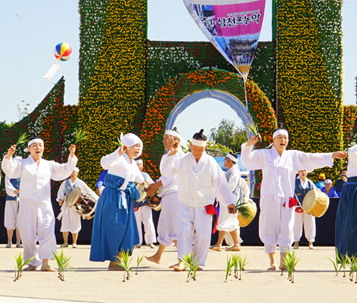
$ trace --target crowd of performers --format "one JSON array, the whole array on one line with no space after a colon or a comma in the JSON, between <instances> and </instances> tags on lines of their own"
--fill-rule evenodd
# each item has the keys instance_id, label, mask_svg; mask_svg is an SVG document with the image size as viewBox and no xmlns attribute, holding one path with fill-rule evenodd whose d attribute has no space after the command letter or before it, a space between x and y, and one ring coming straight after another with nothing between
<instances>
[{"instance_id":1,"label":"crowd of performers","mask_svg":"<svg viewBox=\"0 0 357 303\"><path fill-rule=\"evenodd\" d=\"M62 210L57 218L62 219L61 228L64 241L62 247L68 247L68 234L72 233L73 249L77 244L78 234L81 228L81 219L79 214L64 202L75 188L80 187L83 192L98 200L94 217L89 261L109 261L108 270L120 270L117 260L123 252L130 251L141 245L143 240L141 222L145 229L145 242L152 248L156 248L153 243L160 243L154 255L146 257L148 261L159 264L166 247L177 246L177 263L171 267L177 271L186 270L181 258L192 252L201 270L204 266L210 249L221 252L224 239L232 244L225 250L237 252L241 249L236 207L237 200L249 197L250 193L246 181L241 178L236 155L228 153L223 164L228 170L226 175L215 160L205 152L207 139L202 130L194 134L190 143L191 152L185 154L182 149L186 144L175 128L165 131L163 143L166 151L160 162L161 177L155 182L143 170L143 162L138 159L142 153L143 143L139 137L130 133L122 137L122 146L100 160L104 170L97 184L98 197L78 176L77 160L74 144L69 149L70 154L67 163L61 164L43 159L44 141L36 136L28 142L29 157L25 159L13 156L16 150L16 145L11 146L2 161L2 168L6 175L6 189L5 226L8 231L8 242L7 247L11 247L13 231L17 231L17 247L23 247L25 260L32 258L26 270L34 270L41 266L42 271L54 271L49 262L56 250L56 240L54 231L55 219L50 197L50 180L63 181L56 197ZM296 212L296 206L289 203L292 196L302 201L307 192L316 187L307 177L307 172L327 166L332 167L334 159L344 159L348 154L341 151L329 153L306 153L294 150L286 150L289 139L288 131L278 128L273 134L273 142L269 148L253 150L254 145L261 139L259 134L252 137L242 145L241 158L243 165L250 170L262 170L263 176L261 187L259 226L259 236L264 245L265 252L269 257L269 270L276 270L275 251L278 244L280 252L280 270L287 249L297 248L304 223L305 234L312 249L316 232L314 216ZM349 149L348 180L339 205L336 221L336 246L340 253L357 254L357 206L353 204L357 197L357 145ZM140 196L135 183L142 184L146 181L149 185L146 194L151 195L158 191L162 207L157 228L158 236L156 240L151 208L144 206L139 208L136 202ZM217 243L210 247L212 224L212 203L219 200L220 214L216 228L219 232Z\"/></svg>"}]
</instances>

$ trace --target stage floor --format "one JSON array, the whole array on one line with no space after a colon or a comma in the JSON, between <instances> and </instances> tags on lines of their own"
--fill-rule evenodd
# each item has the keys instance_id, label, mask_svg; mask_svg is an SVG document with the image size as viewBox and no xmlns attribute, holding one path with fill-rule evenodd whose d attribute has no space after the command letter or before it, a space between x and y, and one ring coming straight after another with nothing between
<instances>
[{"instance_id":1,"label":"stage floor","mask_svg":"<svg viewBox=\"0 0 357 303\"><path fill-rule=\"evenodd\" d=\"M315 247L312 251L305 246L300 247L296 252L300 260L296 268L294 285L288 281L286 271L282 277L280 271L272 272L267 271L268 263L268 258L264 253L262 246L243 246L241 252L235 253L247 257L248 264L241 281L237 280L230 276L227 283L224 283L227 257L234 252L220 252L210 251L204 270L198 273L196 281L186 282L187 272L175 272L168 267L176 262L176 248L168 248L164 253L161 264L154 264L144 260L139 269L139 274L135 276L135 269L137 257L143 255L150 255L157 251L146 246L134 250L132 264L134 270L129 281L123 283L123 272L109 272L107 268L108 262L89 262L90 245L79 245L76 250L71 247L64 249L64 254L71 257L71 265L77 268L75 272L66 272L64 283L57 278L57 273L53 273L36 271L32 272L24 272L22 276L17 282L13 282L14 270L14 256L22 253L22 249L12 248L8 249L1 245L0 250L0 302L8 303L19 302L25 303L40 302L147 302L301 302L355 302L357 286L341 273L336 278L332 263L327 257L334 257L334 247ZM51 265L57 269L56 261L50 261ZM279 250L275 257L279 259ZM38 300L28 300L32 298Z\"/></svg>"}]
</instances>

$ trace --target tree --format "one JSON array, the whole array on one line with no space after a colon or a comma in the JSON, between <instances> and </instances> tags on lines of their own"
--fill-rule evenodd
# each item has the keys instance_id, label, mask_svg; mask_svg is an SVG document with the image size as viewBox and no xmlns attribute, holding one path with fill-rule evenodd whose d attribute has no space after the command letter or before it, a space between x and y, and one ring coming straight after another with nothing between
<instances>
[{"instance_id":1,"label":"tree","mask_svg":"<svg viewBox=\"0 0 357 303\"><path fill-rule=\"evenodd\" d=\"M13 123L8 124L4 121L1 122L0 120L0 133L1 133L12 126L13 125L15 124Z\"/></svg>"},{"instance_id":2,"label":"tree","mask_svg":"<svg viewBox=\"0 0 357 303\"><path fill-rule=\"evenodd\" d=\"M209 137L211 141L227 146L231 149L236 153L241 151L241 144L247 141L247 133L244 128L240 128L236 126L234 121L225 119L222 119L218 127L211 129L211 133Z\"/></svg>"}]
</instances>

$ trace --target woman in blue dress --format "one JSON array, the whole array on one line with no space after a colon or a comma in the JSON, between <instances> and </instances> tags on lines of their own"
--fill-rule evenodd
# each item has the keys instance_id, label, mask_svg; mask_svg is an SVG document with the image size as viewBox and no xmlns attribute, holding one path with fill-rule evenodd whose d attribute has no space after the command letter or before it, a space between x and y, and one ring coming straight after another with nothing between
<instances>
[{"instance_id":1,"label":"woman in blue dress","mask_svg":"<svg viewBox=\"0 0 357 303\"><path fill-rule=\"evenodd\" d=\"M348 179L339 202L336 216L335 235L335 244L340 257L345 255L346 253L350 256L357 256L357 145L355 145L348 149L349 162L348 163L347 173Z\"/></svg>"},{"instance_id":2,"label":"woman in blue dress","mask_svg":"<svg viewBox=\"0 0 357 303\"><path fill-rule=\"evenodd\" d=\"M113 153L103 157L100 162L103 168L108 170L104 183L105 187L98 202L94 219L91 245L90 258L91 261L110 261L108 268L110 270L119 270L122 268L116 264L117 256L124 251L128 251L132 252L135 245L139 243L139 239L135 216L133 211L132 200L137 200L139 197L139 193L135 186L134 181L138 183L143 183L144 179L134 159L141 155L143 144L139 137L130 133L121 138L122 146Z\"/></svg>"}]
</instances>

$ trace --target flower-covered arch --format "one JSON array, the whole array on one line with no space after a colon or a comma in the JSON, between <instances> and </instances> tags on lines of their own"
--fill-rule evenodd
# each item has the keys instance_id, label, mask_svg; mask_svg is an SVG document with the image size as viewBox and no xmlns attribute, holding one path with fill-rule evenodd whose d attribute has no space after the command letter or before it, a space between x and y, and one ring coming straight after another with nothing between
<instances>
[{"instance_id":1,"label":"flower-covered arch","mask_svg":"<svg viewBox=\"0 0 357 303\"><path fill-rule=\"evenodd\" d=\"M202 91L211 90L218 90L229 93L234 96L239 100L245 100L243 80L238 75L234 73L216 69L211 70L207 69L196 70L185 73L181 73L160 88L155 95L148 107L144 121L141 136L144 143L144 151L142 156L144 161L146 170L152 177L157 178L159 175L159 164L164 149L162 141L168 118L175 107L182 99L191 94ZM265 95L253 81L247 80L247 95L249 112L255 124L257 125L262 136L262 142L258 144L258 147L267 146L272 140L272 130L276 128L277 124L274 111L270 102Z\"/></svg>"}]
</instances>

